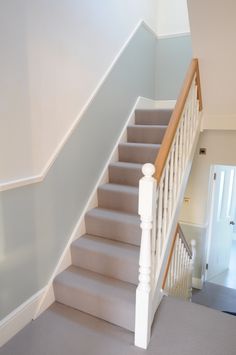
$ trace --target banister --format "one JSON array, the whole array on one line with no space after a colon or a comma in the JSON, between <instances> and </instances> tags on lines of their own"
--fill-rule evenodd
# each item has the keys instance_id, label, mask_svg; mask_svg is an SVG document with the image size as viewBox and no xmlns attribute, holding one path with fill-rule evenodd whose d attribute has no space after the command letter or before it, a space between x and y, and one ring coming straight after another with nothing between
<instances>
[{"instance_id":1,"label":"banister","mask_svg":"<svg viewBox=\"0 0 236 355\"><path fill-rule=\"evenodd\" d=\"M193 59L190 66L183 86L168 127L160 150L156 160L156 166L149 163L144 165L142 171L144 176L139 180L139 206L138 210L141 222L141 241L139 261L139 280L136 292L135 321L135 345L146 349L150 339L152 322L155 312L159 305L163 296L163 290L169 294L191 300L192 288L192 277L194 260L196 253L192 243L192 254L181 228L175 225L179 214L180 204L182 200L200 131L201 117L199 113L202 108L198 63L197 59Z\"/></svg>"},{"instance_id":2,"label":"banister","mask_svg":"<svg viewBox=\"0 0 236 355\"><path fill-rule=\"evenodd\" d=\"M173 112L171 116L169 124L164 136L163 141L155 161L155 177L159 183L161 178L161 177L174 137L180 120L183 112L184 108L189 92L191 86L195 75L196 75L197 96L199 103L199 111L202 111L202 100L201 91L199 70L198 59L194 58L191 62L184 81L180 94L178 98Z\"/></svg>"},{"instance_id":3,"label":"banister","mask_svg":"<svg viewBox=\"0 0 236 355\"><path fill-rule=\"evenodd\" d=\"M180 225L178 223L178 228L179 234L181 239L184 244L185 248L187 251L190 258L192 258L192 251L185 237L182 229Z\"/></svg>"},{"instance_id":4,"label":"banister","mask_svg":"<svg viewBox=\"0 0 236 355\"><path fill-rule=\"evenodd\" d=\"M163 281L162 285L162 289L166 288L165 287L168 274L170 265L172 258L175 245L178 233L178 223L176 228L174 237L172 243L169 256L168 259L167 266L165 272Z\"/></svg>"},{"instance_id":5,"label":"banister","mask_svg":"<svg viewBox=\"0 0 236 355\"><path fill-rule=\"evenodd\" d=\"M190 258L192 258L192 252L190 247L185 237L182 229L180 225L178 223L177 225L174 237L172 243L169 256L168 259L167 266L165 272L163 281L162 285L162 289L166 288L165 287L168 274L172 258L174 250L177 237L179 234L179 238L181 239Z\"/></svg>"}]
</instances>

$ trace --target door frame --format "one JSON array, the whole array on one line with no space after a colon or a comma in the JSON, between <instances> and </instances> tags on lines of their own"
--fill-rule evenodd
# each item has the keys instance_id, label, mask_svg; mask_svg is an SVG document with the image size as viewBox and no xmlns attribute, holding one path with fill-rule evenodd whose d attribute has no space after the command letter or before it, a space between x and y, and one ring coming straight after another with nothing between
<instances>
[{"instance_id":1,"label":"door frame","mask_svg":"<svg viewBox=\"0 0 236 355\"><path fill-rule=\"evenodd\" d=\"M208 212L206 218L207 216L207 221L206 242L206 250L205 248L206 256L206 262L204 266L203 264L204 270L203 274L204 276L204 281L207 281L207 274L208 270L207 270L206 266L209 262L210 249L212 240L212 232L213 216L214 206L216 195L215 197L216 180L214 177L215 171L215 167L218 166L224 166L233 167L235 168L236 166L231 164L215 164L210 166L210 170L208 188L207 210Z\"/></svg>"},{"instance_id":2,"label":"door frame","mask_svg":"<svg viewBox=\"0 0 236 355\"><path fill-rule=\"evenodd\" d=\"M221 164L215 164L210 166L210 170L208 188L207 210L208 212L206 218L207 216L207 220L206 241L206 262L204 266L203 264L204 270L204 281L208 280L207 279L207 273L208 271L206 267L209 261L210 249L212 238L212 230L213 216L215 197L215 193L216 181L214 178L215 170L215 166Z\"/></svg>"}]
</instances>

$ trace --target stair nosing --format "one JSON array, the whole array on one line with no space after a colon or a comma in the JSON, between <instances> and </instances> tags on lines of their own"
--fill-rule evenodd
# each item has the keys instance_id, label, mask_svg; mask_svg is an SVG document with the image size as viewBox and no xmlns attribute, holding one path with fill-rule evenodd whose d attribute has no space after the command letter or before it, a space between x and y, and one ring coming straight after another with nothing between
<instances>
[{"instance_id":1,"label":"stair nosing","mask_svg":"<svg viewBox=\"0 0 236 355\"><path fill-rule=\"evenodd\" d=\"M82 248L84 249L85 247L79 245L80 242L80 238L83 238L83 240L86 240L86 237L92 243L98 241L97 245L100 241L103 245L106 244L110 248L114 248L114 251L116 248L117 252L120 248L125 254L125 250L133 252L133 254L137 253L139 254L140 247L138 246L123 242L111 239L105 238L87 233L86 233L74 241L71 245L72 248ZM100 251L98 247L97 250L95 245L95 248L89 248L87 249L96 251L95 250L99 253ZM126 257L128 256L124 254L123 253L121 257ZM116 253L112 253L112 257L113 256L117 253L115 252ZM133 255L131 255L131 257L135 257L137 256ZM101 254L102 252L102 250L101 249ZM107 254L105 253L103 253L103 254Z\"/></svg>"}]
</instances>

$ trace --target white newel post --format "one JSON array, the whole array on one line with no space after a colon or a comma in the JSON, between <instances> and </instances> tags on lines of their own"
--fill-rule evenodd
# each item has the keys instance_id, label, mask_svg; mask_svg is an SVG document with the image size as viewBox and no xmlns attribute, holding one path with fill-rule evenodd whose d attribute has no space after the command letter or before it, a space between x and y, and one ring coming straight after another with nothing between
<instances>
[{"instance_id":1,"label":"white newel post","mask_svg":"<svg viewBox=\"0 0 236 355\"><path fill-rule=\"evenodd\" d=\"M152 300L152 236L153 218L156 206L156 180L152 177L155 171L154 165L148 163L143 166L142 171L144 176L139 183L139 209L138 209L141 220L141 243L140 248L139 271L139 283L136 292L135 326L135 345L142 348L146 349L150 340L151 322Z\"/></svg>"},{"instance_id":2,"label":"white newel post","mask_svg":"<svg viewBox=\"0 0 236 355\"><path fill-rule=\"evenodd\" d=\"M191 241L192 258L190 259L189 268L189 277L188 294L190 301L192 297L192 281L194 268L196 256L196 242L193 238Z\"/></svg>"}]
</instances>

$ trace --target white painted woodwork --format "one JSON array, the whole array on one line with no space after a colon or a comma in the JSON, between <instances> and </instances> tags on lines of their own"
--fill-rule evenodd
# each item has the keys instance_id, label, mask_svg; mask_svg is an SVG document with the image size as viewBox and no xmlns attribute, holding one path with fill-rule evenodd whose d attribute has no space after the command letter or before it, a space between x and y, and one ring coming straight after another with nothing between
<instances>
[{"instance_id":1,"label":"white painted woodwork","mask_svg":"<svg viewBox=\"0 0 236 355\"><path fill-rule=\"evenodd\" d=\"M192 259L179 233L177 237L166 281L166 289L162 290L162 282L164 278L164 273L167 267L170 250L174 234L174 230L177 220L177 214L180 208L180 200L183 194L183 188L186 184L186 173L189 173L193 155L193 150L195 149L200 127L200 123L199 104L197 96L196 83L196 76L194 76L184 108L159 183L156 189L155 181L152 177L155 171L155 167L151 164L145 164L143 168L144 177L140 180L139 191L139 212L141 220L141 227L142 231L140 255L139 282L136 295L135 345L145 349L148 345L150 337L150 331L154 314L157 307L165 291L171 294L188 299L191 299L193 262L195 257L195 249L192 244L194 258Z\"/></svg>"}]
</instances>

